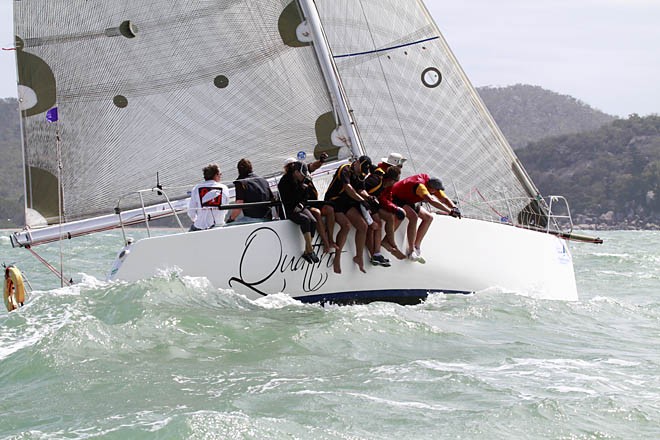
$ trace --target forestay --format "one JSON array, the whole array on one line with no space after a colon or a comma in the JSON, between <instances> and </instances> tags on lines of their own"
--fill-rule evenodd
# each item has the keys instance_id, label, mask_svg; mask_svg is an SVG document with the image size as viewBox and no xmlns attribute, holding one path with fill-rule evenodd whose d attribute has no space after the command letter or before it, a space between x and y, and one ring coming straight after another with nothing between
<instances>
[{"instance_id":1,"label":"forestay","mask_svg":"<svg viewBox=\"0 0 660 440\"><path fill-rule=\"evenodd\" d=\"M518 163L516 157L459 65L422 2L415 0L317 0L316 4L355 120L366 152L377 160L392 151L400 152L410 159L403 168L404 174L423 172L441 177L450 196L460 198L463 212L475 217L485 217L497 220L521 221L519 213L539 193Z\"/></svg>"},{"instance_id":2,"label":"forestay","mask_svg":"<svg viewBox=\"0 0 660 440\"><path fill-rule=\"evenodd\" d=\"M201 179L201 168L210 161L219 163L226 180L234 179L236 162L243 157L251 158L257 173L267 175L281 171L283 160L298 150L339 152L329 139L337 121L312 46L296 33L302 20L297 5L289 0L214 0L189 2L117 0L106 2L75 0L23 0L14 2L19 85L26 169L26 203L33 225L59 221L58 180L60 176L64 221L70 221L111 213L121 195L156 185L156 172L164 185L192 185ZM45 113L57 106L60 120L48 123ZM128 208L139 206L137 198L123 207ZM57 168L61 154L61 173Z\"/></svg>"}]
</instances>

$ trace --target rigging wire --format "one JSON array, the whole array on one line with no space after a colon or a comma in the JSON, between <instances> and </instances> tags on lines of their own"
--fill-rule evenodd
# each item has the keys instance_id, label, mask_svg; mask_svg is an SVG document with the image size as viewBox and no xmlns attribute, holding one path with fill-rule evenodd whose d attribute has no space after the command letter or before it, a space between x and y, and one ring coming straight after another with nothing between
<instances>
[{"instance_id":1,"label":"rigging wire","mask_svg":"<svg viewBox=\"0 0 660 440\"><path fill-rule=\"evenodd\" d=\"M65 279L64 274L60 272L52 265L34 251L31 246L27 246L24 248L33 254L33 256L58 277L61 281L61 286L64 287L64 285L69 286L73 285L73 279L67 280Z\"/></svg>"},{"instance_id":2,"label":"rigging wire","mask_svg":"<svg viewBox=\"0 0 660 440\"><path fill-rule=\"evenodd\" d=\"M61 140L59 126L58 108L56 105L54 115L54 120L50 121L55 124L56 132L57 170L58 168L58 204L59 226L59 249L60 269L59 274L61 282L61 287L64 287L64 279L63 275L64 271L63 264L62 231L62 225L64 216L63 213L62 186L62 170L63 168L61 152Z\"/></svg>"}]
</instances>

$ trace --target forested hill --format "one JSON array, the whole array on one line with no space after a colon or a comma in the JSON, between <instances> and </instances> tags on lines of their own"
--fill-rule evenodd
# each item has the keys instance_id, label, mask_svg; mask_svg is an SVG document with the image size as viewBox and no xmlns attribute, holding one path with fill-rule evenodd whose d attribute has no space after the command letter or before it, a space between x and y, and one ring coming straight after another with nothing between
<instances>
[{"instance_id":1,"label":"forested hill","mask_svg":"<svg viewBox=\"0 0 660 440\"><path fill-rule=\"evenodd\" d=\"M13 98L0 99L0 227L14 227L24 224L23 217L23 172L19 117L17 100Z\"/></svg>"},{"instance_id":2,"label":"forested hill","mask_svg":"<svg viewBox=\"0 0 660 440\"><path fill-rule=\"evenodd\" d=\"M484 87L477 89L479 94L513 148L517 150L526 147L529 142L533 142L547 137L584 132L596 129L613 121L614 117L594 109L588 105L570 96L560 94L535 86L519 84L502 88Z\"/></svg>"},{"instance_id":3,"label":"forested hill","mask_svg":"<svg viewBox=\"0 0 660 440\"><path fill-rule=\"evenodd\" d=\"M531 144L526 148L516 152L542 194L549 195L554 194L567 196L575 219L578 223L593 224L619 228L660 228L660 116L640 117L632 114L628 119L615 121L599 129L586 133L548 138Z\"/></svg>"}]
</instances>

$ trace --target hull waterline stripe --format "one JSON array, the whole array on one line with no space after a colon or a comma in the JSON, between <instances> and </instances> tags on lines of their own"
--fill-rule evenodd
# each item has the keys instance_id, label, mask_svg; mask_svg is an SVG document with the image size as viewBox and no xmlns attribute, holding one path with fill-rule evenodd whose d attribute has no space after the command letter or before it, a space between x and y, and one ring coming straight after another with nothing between
<instances>
[{"instance_id":1,"label":"hull waterline stripe","mask_svg":"<svg viewBox=\"0 0 660 440\"><path fill-rule=\"evenodd\" d=\"M394 302L402 304L412 304L419 303L426 299L429 294L437 293L452 294L460 294L464 295L471 294L474 292L446 289L447 290L439 289L412 289L408 290L398 289L382 290L364 291L333 293L295 297L295 299L304 303L365 303L377 301L381 301Z\"/></svg>"},{"instance_id":2,"label":"hull waterline stripe","mask_svg":"<svg viewBox=\"0 0 660 440\"><path fill-rule=\"evenodd\" d=\"M403 44L398 45L385 48L368 51L339 55L334 56L333 58L345 58L349 57L366 55L371 54L388 51L404 47L412 46L430 41L440 39L437 36L409 43Z\"/></svg>"}]
</instances>

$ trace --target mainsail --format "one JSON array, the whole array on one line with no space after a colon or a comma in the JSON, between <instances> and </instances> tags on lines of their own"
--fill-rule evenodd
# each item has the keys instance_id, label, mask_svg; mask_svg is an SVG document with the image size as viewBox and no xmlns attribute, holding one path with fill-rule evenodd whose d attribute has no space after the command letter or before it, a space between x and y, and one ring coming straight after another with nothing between
<instances>
[{"instance_id":1,"label":"mainsail","mask_svg":"<svg viewBox=\"0 0 660 440\"><path fill-rule=\"evenodd\" d=\"M539 193L518 162L515 155L462 70L422 2L418 0L315 0L348 100L348 105L359 130L366 153L377 160L392 151L400 152L409 158L403 171L408 174L424 172L442 178L450 196L458 198L465 213L471 216L498 220L520 221L520 214Z\"/></svg>"},{"instance_id":2,"label":"mainsail","mask_svg":"<svg viewBox=\"0 0 660 440\"><path fill-rule=\"evenodd\" d=\"M110 2L21 0L14 2L17 56L26 181L26 207L34 224L59 222L60 206L65 222L111 213L121 195L156 185L157 172L162 185L192 185L201 179L201 167L210 162L218 162L227 180L234 178L236 162L243 157L249 157L258 173L271 174L280 171L284 159L299 150L336 152L341 145L331 145L331 133L337 126L332 104L312 46L295 32L302 21L297 3L290 0L203 0L191 2L115 0ZM58 121L47 122L46 113L57 107ZM137 197L123 207L139 207ZM183 192L170 196L185 197Z\"/></svg>"}]
</instances>

